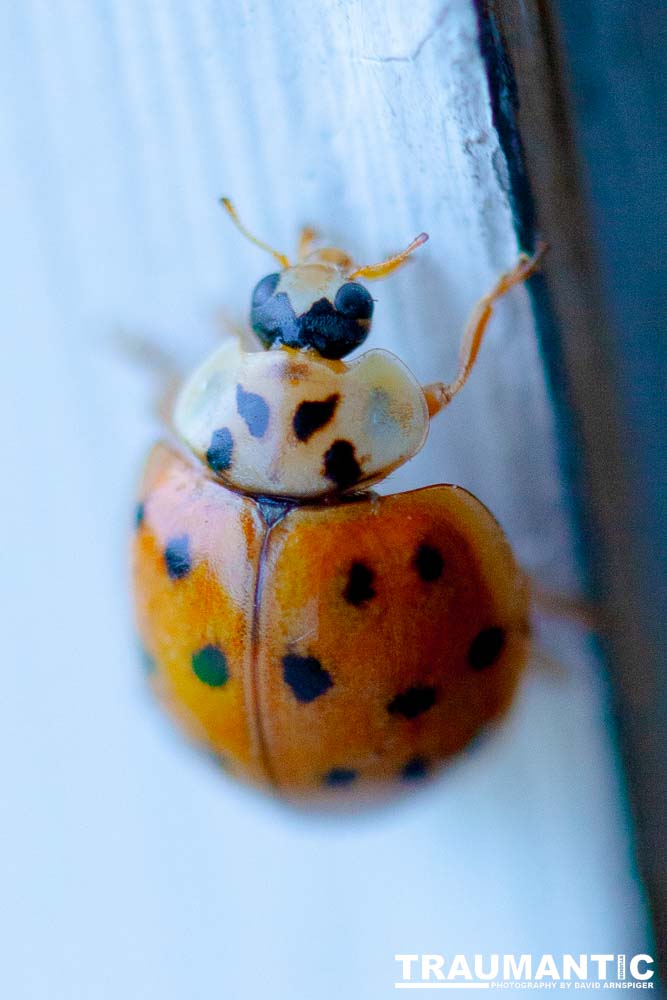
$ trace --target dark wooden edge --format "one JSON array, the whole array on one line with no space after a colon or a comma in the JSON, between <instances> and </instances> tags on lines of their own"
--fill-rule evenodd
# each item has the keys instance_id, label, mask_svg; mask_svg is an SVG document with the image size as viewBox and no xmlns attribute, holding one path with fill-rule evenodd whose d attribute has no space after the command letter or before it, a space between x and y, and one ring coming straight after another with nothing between
<instances>
[{"instance_id":1,"label":"dark wooden edge","mask_svg":"<svg viewBox=\"0 0 667 1000\"><path fill-rule=\"evenodd\" d=\"M591 596L602 604L605 626L600 642L609 670L614 731L622 756L633 818L637 865L654 921L656 956L665 956L667 940L667 737L661 640L666 618L650 538L654 526L642 490L642 464L635 460L637 430L629 423L622 377L626 344L610 317L608 283L603 294L601 264L605 234L592 207L591 164L576 129L560 31L553 7L544 0L474 0L478 18L480 48L485 59L495 127L509 167L511 207L520 244L530 252L539 236L551 245L542 278L532 279L531 288L543 356L558 417L561 457L573 500L581 560ZM616 137L608 135L606 141L611 149ZM623 273L611 277L623 282Z\"/></svg>"}]
</instances>

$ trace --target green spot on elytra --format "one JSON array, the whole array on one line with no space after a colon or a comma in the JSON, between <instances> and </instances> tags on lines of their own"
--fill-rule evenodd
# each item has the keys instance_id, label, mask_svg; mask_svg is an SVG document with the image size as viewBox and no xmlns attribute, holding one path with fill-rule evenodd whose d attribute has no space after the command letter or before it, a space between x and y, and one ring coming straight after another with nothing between
<instances>
[{"instance_id":1,"label":"green spot on elytra","mask_svg":"<svg viewBox=\"0 0 667 1000\"><path fill-rule=\"evenodd\" d=\"M145 505L143 502L139 502L135 509L135 524L137 529L141 527L144 521L145 517Z\"/></svg>"},{"instance_id":2,"label":"green spot on elytra","mask_svg":"<svg viewBox=\"0 0 667 1000\"><path fill-rule=\"evenodd\" d=\"M226 658L223 652L217 646L209 645L192 654L192 667L195 674L203 683L213 687L218 687L223 685L227 682L229 675Z\"/></svg>"},{"instance_id":3,"label":"green spot on elytra","mask_svg":"<svg viewBox=\"0 0 667 1000\"><path fill-rule=\"evenodd\" d=\"M150 676L156 672L157 665L155 660L146 649L142 647L140 650L140 659L143 670L146 676Z\"/></svg>"}]
</instances>

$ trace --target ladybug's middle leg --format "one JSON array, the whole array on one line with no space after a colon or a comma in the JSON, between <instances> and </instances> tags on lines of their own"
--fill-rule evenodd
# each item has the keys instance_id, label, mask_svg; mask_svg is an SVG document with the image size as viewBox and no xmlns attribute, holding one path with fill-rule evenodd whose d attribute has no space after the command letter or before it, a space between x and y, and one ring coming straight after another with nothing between
<instances>
[{"instance_id":1,"label":"ladybug's middle leg","mask_svg":"<svg viewBox=\"0 0 667 1000\"><path fill-rule=\"evenodd\" d=\"M581 596L557 592L544 587L528 574L524 574L528 583L533 624L531 639L530 662L542 670L549 676L556 679L566 677L568 672L563 661L543 645L540 628L536 624L546 619L555 619L599 636L603 635L607 629L609 620L603 607Z\"/></svg>"},{"instance_id":2,"label":"ladybug's middle leg","mask_svg":"<svg viewBox=\"0 0 667 1000\"><path fill-rule=\"evenodd\" d=\"M583 627L591 631L599 632L604 630L606 623L603 608L598 604L580 595L569 594L549 589L536 581L532 576L525 573L529 589L533 611L541 616L565 620Z\"/></svg>"},{"instance_id":3,"label":"ladybug's middle leg","mask_svg":"<svg viewBox=\"0 0 667 1000\"><path fill-rule=\"evenodd\" d=\"M477 303L465 329L460 348L458 373L453 381L449 383L438 382L427 385L424 389L430 417L434 416L452 400L465 384L475 363L495 303L511 289L523 283L538 269L547 247L542 243L533 257L521 255L515 267L501 276L494 288Z\"/></svg>"}]
</instances>

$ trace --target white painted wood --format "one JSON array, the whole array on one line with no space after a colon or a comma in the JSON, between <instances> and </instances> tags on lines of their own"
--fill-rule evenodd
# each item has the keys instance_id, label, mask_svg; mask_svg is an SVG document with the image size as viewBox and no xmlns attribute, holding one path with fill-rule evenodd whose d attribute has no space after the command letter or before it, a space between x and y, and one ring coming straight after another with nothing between
<instances>
[{"instance_id":1,"label":"white painted wood","mask_svg":"<svg viewBox=\"0 0 667 1000\"><path fill-rule=\"evenodd\" d=\"M306 820L231 786L173 736L142 691L134 658L126 584L127 527L140 460L154 434L148 378L114 355L111 340L117 328L145 331L190 364L211 348L216 310L245 313L250 289L271 261L238 237L215 203L220 193L233 196L247 224L280 248L291 249L299 223L313 222L363 260L376 259L426 228L432 239L406 271L378 286L373 345L393 348L425 382L453 373L460 331L473 302L517 255L503 186L504 166L492 126L469 0L224 2L26 0L0 5L0 180L4 325L0 396L5 433L2 547L5 675L0 742L3 766L2 995L18 998L281 998L387 997L395 975L394 952L633 951L647 948L645 917L632 865L628 820L614 747L607 728L607 692L586 637L566 626L543 634L563 672L531 671L507 726L418 799L358 821ZM387 485L394 487L453 480L474 491L499 516L524 561L546 585L576 586L565 486L558 472L553 422L526 294L520 291L502 305L471 382L438 424L421 455Z\"/></svg>"}]
</instances>

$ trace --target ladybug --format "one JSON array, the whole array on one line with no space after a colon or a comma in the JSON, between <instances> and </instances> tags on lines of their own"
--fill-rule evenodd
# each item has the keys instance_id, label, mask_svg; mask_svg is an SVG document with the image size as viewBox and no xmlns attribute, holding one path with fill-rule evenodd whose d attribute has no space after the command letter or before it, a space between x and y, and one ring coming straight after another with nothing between
<instances>
[{"instance_id":1,"label":"ladybug","mask_svg":"<svg viewBox=\"0 0 667 1000\"><path fill-rule=\"evenodd\" d=\"M153 689L170 714L232 774L293 801L341 801L375 797L420 782L469 744L484 726L507 709L529 653L529 588L499 524L481 502L461 487L440 484L393 495L379 495L370 488L423 447L431 421L462 388L473 366L495 301L534 272L539 258L522 257L477 306L462 340L459 371L453 382L422 386L396 356L378 348L343 361L369 334L375 303L361 281L389 276L428 238L422 233L404 251L376 265L358 266L339 248L314 249L315 232L303 230L296 264L250 235L226 198L223 204L242 233L273 255L280 267L256 284L249 319L263 349L246 352L229 338L183 383L173 406L170 435L151 450L141 485L133 547L133 576L138 628Z\"/></svg>"}]
</instances>

